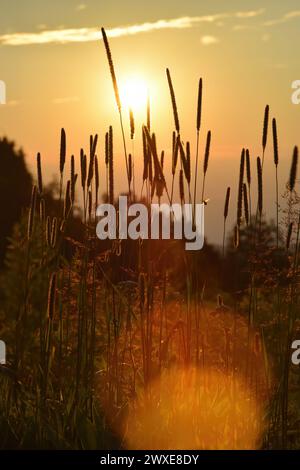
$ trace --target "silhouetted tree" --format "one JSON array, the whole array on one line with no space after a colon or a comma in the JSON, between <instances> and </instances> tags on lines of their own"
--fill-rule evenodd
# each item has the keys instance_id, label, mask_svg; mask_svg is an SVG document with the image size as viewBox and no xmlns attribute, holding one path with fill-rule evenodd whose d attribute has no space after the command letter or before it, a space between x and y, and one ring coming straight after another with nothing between
<instances>
[{"instance_id":1,"label":"silhouetted tree","mask_svg":"<svg viewBox=\"0 0 300 470\"><path fill-rule=\"evenodd\" d=\"M234 248L234 236L233 232L229 235L223 270L223 287L224 291L243 295L249 287L254 274L255 285L259 287L273 287L279 281L282 286L286 284L287 271L289 267L289 260L285 249L284 240L280 239L280 244L278 250L276 247L276 227L273 222L266 222L264 219L259 226L255 227L255 218L254 217L250 226L241 226L239 233L239 244L238 248Z\"/></svg>"},{"instance_id":2,"label":"silhouetted tree","mask_svg":"<svg viewBox=\"0 0 300 470\"><path fill-rule=\"evenodd\" d=\"M3 265L4 257L7 245L7 237L11 235L14 224L19 220L23 210L29 205L32 183L32 178L27 169L23 152L21 149L17 150L14 143L6 138L0 138L0 163L1 167L0 176L0 199L1 203L0 218L0 266Z\"/></svg>"}]
</instances>

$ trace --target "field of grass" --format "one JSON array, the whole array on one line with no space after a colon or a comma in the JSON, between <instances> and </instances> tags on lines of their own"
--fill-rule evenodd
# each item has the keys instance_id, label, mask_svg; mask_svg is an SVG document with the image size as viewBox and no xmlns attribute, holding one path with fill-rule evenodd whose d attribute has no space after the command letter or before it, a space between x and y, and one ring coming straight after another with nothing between
<instances>
[{"instance_id":1,"label":"field of grass","mask_svg":"<svg viewBox=\"0 0 300 470\"><path fill-rule=\"evenodd\" d=\"M38 153L36 183L33 187L30 206L14 229L6 255L6 265L1 275L0 332L8 347L7 364L0 367L0 408L1 448L84 449L179 449L183 448L216 449L297 448L300 444L299 410L300 380L298 368L291 363L291 345L299 330L299 261L300 207L296 191L298 148L293 150L290 177L285 188L278 188L279 159L276 122L266 105L263 124L261 156L254 159L246 148L241 151L237 201L231 201L231 189L224 186L224 219L223 248L219 251L206 247L200 252L185 252L183 240L128 240L100 241L96 235L96 209L104 191L106 201L116 205L117 196L114 181L115 162L113 128L107 129L103 151L97 135L90 137L90 151L81 150L79 168L73 155L70 159L71 175L66 174L67 136L62 128L59 165L60 183L53 211L48 208L43 184L42 161ZM180 204L206 201L205 181L209 171L211 132L206 133L203 159L200 151L202 83L200 78L195 125L196 149L183 139L171 75L167 68L167 75L174 117L171 156L161 151L151 124L151 112L148 104L146 124L142 128L143 148L129 154L130 143L126 137L116 75L107 38L102 30L122 131L129 201L142 201L149 206L151 202L174 201L178 191ZM275 225L269 224L264 208L264 156L267 145L273 147L277 215ZM143 155L143 181L136 181L133 161ZM229 211L236 211L236 224L232 231L226 224ZM130 140L134 140L137 131L132 112L130 118ZM172 175L165 175L164 159L172 160ZM105 159L106 174L99 174L99 158Z\"/></svg>"}]
</instances>

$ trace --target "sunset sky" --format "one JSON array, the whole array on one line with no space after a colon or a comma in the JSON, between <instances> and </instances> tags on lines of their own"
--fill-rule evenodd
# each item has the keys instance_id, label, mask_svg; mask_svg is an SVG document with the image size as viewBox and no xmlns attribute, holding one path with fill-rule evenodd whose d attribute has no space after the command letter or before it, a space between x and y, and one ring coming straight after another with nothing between
<instances>
[{"instance_id":1,"label":"sunset sky","mask_svg":"<svg viewBox=\"0 0 300 470\"><path fill-rule=\"evenodd\" d=\"M277 117L278 126L281 189L287 181L293 146L299 143L300 106L291 103L292 82L300 78L299 55L300 6L298 0L251 0L209 0L171 0L144 2L139 1L65 0L1 0L0 31L0 79L5 81L7 89L7 105L0 105L0 135L6 135L24 149L28 163L33 170L37 151L41 152L46 180L50 181L57 170L60 127L66 128L68 142L67 151L78 158L80 147L88 149L89 133L98 133L100 141L98 156L103 158L104 134L110 124L114 126L116 141L116 175L120 189L126 189L117 110L100 30L104 26L109 37L120 89L134 79L137 86L149 90L153 117L153 129L157 134L159 148L166 150L166 159L170 160L171 135L174 126L165 68L170 69L176 94L183 139L191 141L192 152L195 148L196 99L199 76L203 77L203 115L201 133L201 159L203 154L205 136L208 129L212 131L211 159L209 165L206 196L211 199L207 207L206 234L210 240L220 244L224 195L227 186L232 186L233 194L231 213L235 217L236 191L239 161L242 147L249 147L255 172L254 159L261 154L261 137L264 106L270 104L270 117ZM269 218L274 214L274 170L270 132L264 178L268 199L264 203ZM135 106L137 126L141 126L145 119L144 106ZM140 131L135 142L136 161L142 161ZM128 103L124 103L124 113L128 124Z\"/></svg>"}]
</instances>

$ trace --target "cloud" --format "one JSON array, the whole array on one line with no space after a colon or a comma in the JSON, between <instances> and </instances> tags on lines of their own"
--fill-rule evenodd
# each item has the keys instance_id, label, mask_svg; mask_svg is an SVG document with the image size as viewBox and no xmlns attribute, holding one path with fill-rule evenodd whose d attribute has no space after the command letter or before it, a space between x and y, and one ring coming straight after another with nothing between
<instances>
[{"instance_id":1,"label":"cloud","mask_svg":"<svg viewBox=\"0 0 300 470\"><path fill-rule=\"evenodd\" d=\"M267 20L269 21L264 22L264 26L271 26L279 24L285 23L295 18L300 17L300 10L295 10L297 11L291 11L286 13L280 18L272 20Z\"/></svg>"},{"instance_id":2,"label":"cloud","mask_svg":"<svg viewBox=\"0 0 300 470\"><path fill-rule=\"evenodd\" d=\"M287 19L296 18L294 17L299 17L300 15L300 10L296 10L298 11L293 11L286 13L285 18Z\"/></svg>"},{"instance_id":3,"label":"cloud","mask_svg":"<svg viewBox=\"0 0 300 470\"><path fill-rule=\"evenodd\" d=\"M51 30L44 31L37 33L17 33L2 35L0 37L0 44L13 46L26 45L39 44L62 43L82 42L95 41L100 39L100 33L98 28L79 28L75 29L71 29Z\"/></svg>"},{"instance_id":4,"label":"cloud","mask_svg":"<svg viewBox=\"0 0 300 470\"><path fill-rule=\"evenodd\" d=\"M265 12L265 9L263 8L261 8L263 9L240 12L235 13L235 16L238 18L242 18L240 19L247 18L252 18L261 15Z\"/></svg>"},{"instance_id":5,"label":"cloud","mask_svg":"<svg viewBox=\"0 0 300 470\"><path fill-rule=\"evenodd\" d=\"M186 16L167 20L163 19L153 22L149 22L138 24L107 29L107 37L114 38L133 35L160 30L173 29L187 29L202 23L215 23L224 19L237 17L247 19L262 14L264 10L261 9L256 11L250 11L231 13L223 13L211 15L199 16ZM39 44L65 43L69 43L97 41L101 38L100 27L94 28L71 28L67 29L63 28L55 30L45 30L34 33L25 33L20 32L16 33L0 35L0 44L13 46Z\"/></svg>"},{"instance_id":6,"label":"cloud","mask_svg":"<svg viewBox=\"0 0 300 470\"><path fill-rule=\"evenodd\" d=\"M201 37L201 43L204 45L210 45L215 44L219 42L219 40L218 38L214 36L206 35Z\"/></svg>"}]
</instances>

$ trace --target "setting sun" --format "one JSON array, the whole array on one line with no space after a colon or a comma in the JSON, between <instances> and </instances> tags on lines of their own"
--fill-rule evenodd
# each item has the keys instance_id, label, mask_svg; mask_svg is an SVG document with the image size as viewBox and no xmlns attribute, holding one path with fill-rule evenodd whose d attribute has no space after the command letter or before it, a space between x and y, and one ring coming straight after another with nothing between
<instances>
[{"instance_id":1,"label":"setting sun","mask_svg":"<svg viewBox=\"0 0 300 470\"><path fill-rule=\"evenodd\" d=\"M120 85L121 100L124 107L129 108L133 110L133 112L139 112L145 109L147 104L148 94L148 87L146 81L140 77L135 76L127 79Z\"/></svg>"}]
</instances>

